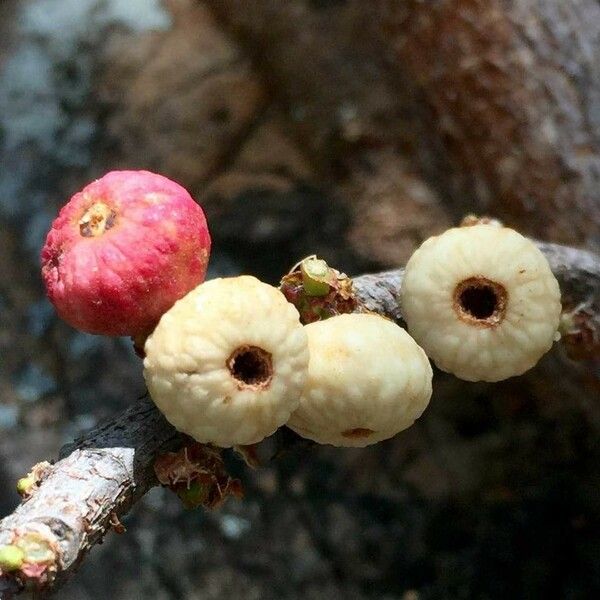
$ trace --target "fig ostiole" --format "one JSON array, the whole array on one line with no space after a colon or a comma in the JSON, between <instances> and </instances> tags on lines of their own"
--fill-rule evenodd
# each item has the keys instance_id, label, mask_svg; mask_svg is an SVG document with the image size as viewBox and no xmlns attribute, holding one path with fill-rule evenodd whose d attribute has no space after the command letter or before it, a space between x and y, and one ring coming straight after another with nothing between
<instances>
[{"instance_id":1,"label":"fig ostiole","mask_svg":"<svg viewBox=\"0 0 600 600\"><path fill-rule=\"evenodd\" d=\"M193 437L196 441L226 447L257 443L287 422L293 410L297 408L308 372L308 348L306 332L300 323L298 311L285 298L279 290L250 276L241 276L213 280L203 283L180 300L165 314L145 344L144 376L152 399L167 419L179 430Z\"/></svg>"},{"instance_id":2,"label":"fig ostiole","mask_svg":"<svg viewBox=\"0 0 600 600\"><path fill-rule=\"evenodd\" d=\"M402 311L410 333L439 368L468 381L497 381L521 374L534 366L555 342L561 311L561 296L559 286L545 257L532 241L513 230L495 223L484 223L450 229L440 235L427 239L408 261L400 292Z\"/></svg>"}]
</instances>

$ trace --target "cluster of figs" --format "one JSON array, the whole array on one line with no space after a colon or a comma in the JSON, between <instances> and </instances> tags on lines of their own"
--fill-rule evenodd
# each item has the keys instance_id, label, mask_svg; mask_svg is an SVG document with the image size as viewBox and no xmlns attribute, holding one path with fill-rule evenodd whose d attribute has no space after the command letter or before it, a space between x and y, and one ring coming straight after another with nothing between
<instances>
[{"instance_id":1,"label":"cluster of figs","mask_svg":"<svg viewBox=\"0 0 600 600\"><path fill-rule=\"evenodd\" d=\"M53 222L41 254L42 275L49 298L64 321L85 332L113 336L131 336L144 359L144 375L152 400L175 427L200 442L225 447L255 444L283 425L318 443L362 447L391 437L413 424L426 408L432 393L431 358L439 368L469 381L496 381L518 375L531 368L556 340L561 308L559 287L542 252L528 239L499 223L478 221L446 231L425 241L409 260L398 296L409 332L385 317L365 311L347 314L314 313L309 324L281 290L248 275L204 281L212 245L204 211L183 187L163 176L145 171L114 171L93 182L71 198ZM302 261L299 271L305 297L323 297L330 291L329 268L323 261L313 258Z\"/></svg>"}]
</instances>

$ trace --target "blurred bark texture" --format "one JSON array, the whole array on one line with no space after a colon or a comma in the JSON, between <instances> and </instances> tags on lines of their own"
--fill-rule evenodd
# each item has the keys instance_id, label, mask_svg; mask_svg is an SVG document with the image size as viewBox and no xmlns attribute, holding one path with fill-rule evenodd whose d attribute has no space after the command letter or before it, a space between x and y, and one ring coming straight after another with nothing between
<instances>
[{"instance_id":1,"label":"blurred bark texture","mask_svg":"<svg viewBox=\"0 0 600 600\"><path fill-rule=\"evenodd\" d=\"M455 215L475 206L481 211L491 212L529 234L564 243L582 243L598 249L600 242L600 50L599 38L600 6L595 0L543 0L504 2L500 0L388 0L332 2L258 0L250 4L239 0L208 0L229 30L258 55L271 87L297 115L297 130L322 167L331 161L331 145L358 147L352 158L370 157L379 167L370 168L375 178L385 161L381 146L403 151L394 161L397 173L417 171ZM416 191L408 184L401 197ZM374 156L364 146L379 146ZM348 151L333 158L348 160ZM348 178L353 183L357 176L353 171Z\"/></svg>"}]
</instances>

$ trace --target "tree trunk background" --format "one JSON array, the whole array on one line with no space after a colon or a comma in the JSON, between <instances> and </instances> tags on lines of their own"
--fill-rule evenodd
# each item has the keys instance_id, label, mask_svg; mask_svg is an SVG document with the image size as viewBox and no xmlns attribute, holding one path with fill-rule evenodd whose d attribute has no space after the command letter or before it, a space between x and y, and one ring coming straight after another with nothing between
<instances>
[{"instance_id":1,"label":"tree trunk background","mask_svg":"<svg viewBox=\"0 0 600 600\"><path fill-rule=\"evenodd\" d=\"M6 515L18 501L11 484L37 461L54 456L61 445L143 394L140 368L127 342L77 334L56 320L40 289L37 254L54 211L80 186L110 168L150 168L171 176L190 188L209 213L215 245L211 276L250 272L274 282L300 257L316 252L349 274L402 265L421 240L459 221L465 212L485 212L536 238L599 250L600 234L600 5L594 0L253 0L115 0L111 1L15 0L0 5L0 272L0 511ZM108 535L105 545L93 550L78 576L59 593L60 598L297 598L587 598L600 593L598 564L600 388L598 361L575 364L557 349L527 376L497 384L466 384L437 372L433 404L418 424L394 440L359 452L320 448L309 456L290 455L253 473L232 459L231 466L248 490L244 502L229 501L218 513L184 512L173 495L156 489L132 511L125 536Z\"/></svg>"}]
</instances>

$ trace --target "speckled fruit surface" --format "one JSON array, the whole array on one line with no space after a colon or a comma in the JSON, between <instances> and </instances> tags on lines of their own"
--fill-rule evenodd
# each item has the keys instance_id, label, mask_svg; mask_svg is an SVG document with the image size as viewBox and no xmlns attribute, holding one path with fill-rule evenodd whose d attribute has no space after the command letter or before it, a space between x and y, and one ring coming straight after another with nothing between
<instances>
[{"instance_id":1,"label":"speckled fruit surface","mask_svg":"<svg viewBox=\"0 0 600 600\"><path fill-rule=\"evenodd\" d=\"M53 223L41 253L42 273L48 296L60 316L72 326L86 332L98 334L139 336L150 332L163 314L180 298L204 280L210 253L210 236L203 211L182 186L160 175L144 171L114 171L88 185L64 206Z\"/></svg>"}]
</instances>

